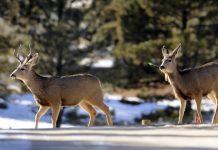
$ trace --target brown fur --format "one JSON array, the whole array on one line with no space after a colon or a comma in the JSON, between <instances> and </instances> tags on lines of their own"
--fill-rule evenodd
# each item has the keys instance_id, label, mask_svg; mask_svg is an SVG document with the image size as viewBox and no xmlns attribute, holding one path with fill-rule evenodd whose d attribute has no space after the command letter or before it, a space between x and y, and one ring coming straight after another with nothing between
<instances>
[{"instance_id":1,"label":"brown fur","mask_svg":"<svg viewBox=\"0 0 218 150\"><path fill-rule=\"evenodd\" d=\"M78 105L82 108L89 113L90 117L89 126L93 126L94 120L96 115L96 111L93 106L100 108L106 115L107 119L107 124L112 126L112 121L108 106L105 105L103 101L103 94L100 81L95 76L87 74L82 74L66 76L58 77L43 77L39 75L32 70L32 66L35 65L38 58L38 54L30 54L23 62L22 61L16 70L12 73L11 77L23 81L27 86L33 94L37 104L40 106L39 110L36 115L35 122L35 128L38 128L38 123L41 118L48 110L50 106L52 110L52 119L53 127L56 127L56 123L58 115L62 106L73 106Z\"/></svg>"},{"instance_id":2,"label":"brown fur","mask_svg":"<svg viewBox=\"0 0 218 150\"><path fill-rule=\"evenodd\" d=\"M173 89L176 98L180 99L181 107L180 105L179 119L178 123L182 123L183 116L186 105L186 100L189 100L194 99L196 103L197 107L197 111L198 117L202 124L203 120L201 112L201 101L203 96L207 96L211 99L212 99L216 106L216 108L213 119L212 123L218 123L218 118L217 111L218 107L217 103L218 99L218 64L214 63L209 63L196 68L187 69L180 71L177 68L176 61L175 57L177 53L181 46L180 44L172 53L167 53L163 50L164 59L160 67L161 71L165 74L165 76L171 85Z\"/></svg>"}]
</instances>

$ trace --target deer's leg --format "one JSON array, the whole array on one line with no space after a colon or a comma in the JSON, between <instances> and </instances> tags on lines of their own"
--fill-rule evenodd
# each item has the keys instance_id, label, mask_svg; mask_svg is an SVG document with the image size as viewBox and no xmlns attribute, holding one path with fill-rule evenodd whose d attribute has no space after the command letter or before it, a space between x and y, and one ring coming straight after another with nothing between
<instances>
[{"instance_id":1,"label":"deer's leg","mask_svg":"<svg viewBox=\"0 0 218 150\"><path fill-rule=\"evenodd\" d=\"M212 100L216 107L215 108L214 115L213 116L212 123L214 124L218 123L218 100L217 102L218 98L217 100L215 93L211 93L206 96L211 100Z\"/></svg>"},{"instance_id":2,"label":"deer's leg","mask_svg":"<svg viewBox=\"0 0 218 150\"><path fill-rule=\"evenodd\" d=\"M53 128L56 128L56 124L57 120L61 107L61 105L53 105L55 106L51 106L52 112L52 122Z\"/></svg>"},{"instance_id":3,"label":"deer's leg","mask_svg":"<svg viewBox=\"0 0 218 150\"><path fill-rule=\"evenodd\" d=\"M214 99L215 107L214 115L212 121L213 124L218 124L218 95L217 97L218 94L217 93L213 95Z\"/></svg>"},{"instance_id":4,"label":"deer's leg","mask_svg":"<svg viewBox=\"0 0 218 150\"><path fill-rule=\"evenodd\" d=\"M90 119L88 124L88 128L89 127L93 126L96 115L96 110L89 104L83 101L84 102L79 103L79 106L89 113Z\"/></svg>"},{"instance_id":5,"label":"deer's leg","mask_svg":"<svg viewBox=\"0 0 218 150\"><path fill-rule=\"evenodd\" d=\"M38 111L35 116L35 128L38 128L38 123L43 115L49 110L49 107L44 106L40 106Z\"/></svg>"},{"instance_id":6,"label":"deer's leg","mask_svg":"<svg viewBox=\"0 0 218 150\"><path fill-rule=\"evenodd\" d=\"M186 105L187 101L183 99L178 99L180 100L180 104L179 115L178 124L182 124L182 122L184 114L186 107Z\"/></svg>"},{"instance_id":7,"label":"deer's leg","mask_svg":"<svg viewBox=\"0 0 218 150\"><path fill-rule=\"evenodd\" d=\"M107 125L110 126L114 125L113 124L112 118L109 110L108 106L107 106L103 103L102 103L98 105L95 105L104 112L106 116L107 121Z\"/></svg>"},{"instance_id":8,"label":"deer's leg","mask_svg":"<svg viewBox=\"0 0 218 150\"><path fill-rule=\"evenodd\" d=\"M208 98L213 101L214 104L216 104L216 98L214 94L212 93L211 93L207 95Z\"/></svg>"},{"instance_id":9,"label":"deer's leg","mask_svg":"<svg viewBox=\"0 0 218 150\"><path fill-rule=\"evenodd\" d=\"M218 124L218 105L216 103L216 105L213 118L212 121L213 124Z\"/></svg>"},{"instance_id":10,"label":"deer's leg","mask_svg":"<svg viewBox=\"0 0 218 150\"><path fill-rule=\"evenodd\" d=\"M203 123L203 119L201 111L201 104L202 96L196 96L195 98L196 108L197 106L197 111L198 119L196 119L200 122L198 123Z\"/></svg>"}]
</instances>

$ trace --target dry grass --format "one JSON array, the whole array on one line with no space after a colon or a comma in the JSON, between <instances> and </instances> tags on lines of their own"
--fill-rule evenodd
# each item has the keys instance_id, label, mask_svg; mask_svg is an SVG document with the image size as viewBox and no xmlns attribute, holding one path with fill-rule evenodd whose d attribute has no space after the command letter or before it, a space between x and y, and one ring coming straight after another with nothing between
<instances>
[{"instance_id":1,"label":"dry grass","mask_svg":"<svg viewBox=\"0 0 218 150\"><path fill-rule=\"evenodd\" d=\"M142 98L145 99L157 98L156 99L167 97L165 98L173 98L173 92L171 86L167 84L155 83L149 83L151 84L142 87L126 89L117 88L109 89L104 90L106 91L115 94L119 94L124 96L125 97L133 97L137 96Z\"/></svg>"}]
</instances>

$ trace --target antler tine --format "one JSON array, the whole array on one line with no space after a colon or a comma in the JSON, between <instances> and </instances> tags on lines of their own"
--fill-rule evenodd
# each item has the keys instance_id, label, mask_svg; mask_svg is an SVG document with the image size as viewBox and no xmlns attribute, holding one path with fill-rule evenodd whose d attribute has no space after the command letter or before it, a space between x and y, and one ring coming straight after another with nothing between
<instances>
[{"instance_id":1,"label":"antler tine","mask_svg":"<svg viewBox=\"0 0 218 150\"><path fill-rule=\"evenodd\" d=\"M18 49L19 50L14 49L14 55L17 60L21 63L22 63L22 61L19 57L20 47L21 49L21 43Z\"/></svg>"},{"instance_id":2,"label":"antler tine","mask_svg":"<svg viewBox=\"0 0 218 150\"><path fill-rule=\"evenodd\" d=\"M29 55L33 54L32 53L31 44L29 42Z\"/></svg>"},{"instance_id":3,"label":"antler tine","mask_svg":"<svg viewBox=\"0 0 218 150\"><path fill-rule=\"evenodd\" d=\"M166 49L166 47L167 46L163 45L162 50Z\"/></svg>"},{"instance_id":4,"label":"antler tine","mask_svg":"<svg viewBox=\"0 0 218 150\"><path fill-rule=\"evenodd\" d=\"M29 44L29 53L26 58L25 61L26 62L28 62L32 57L32 51L30 43Z\"/></svg>"},{"instance_id":5,"label":"antler tine","mask_svg":"<svg viewBox=\"0 0 218 150\"><path fill-rule=\"evenodd\" d=\"M17 55L19 58L20 49L22 45L20 44L18 49L17 51Z\"/></svg>"}]
</instances>

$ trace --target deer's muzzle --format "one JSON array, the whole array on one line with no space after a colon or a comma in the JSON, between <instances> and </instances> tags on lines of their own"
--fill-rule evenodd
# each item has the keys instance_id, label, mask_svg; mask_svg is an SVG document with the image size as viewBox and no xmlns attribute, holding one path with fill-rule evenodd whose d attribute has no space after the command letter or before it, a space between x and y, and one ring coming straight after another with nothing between
<instances>
[{"instance_id":1,"label":"deer's muzzle","mask_svg":"<svg viewBox=\"0 0 218 150\"><path fill-rule=\"evenodd\" d=\"M16 79L16 75L12 73L10 76L12 79Z\"/></svg>"},{"instance_id":2,"label":"deer's muzzle","mask_svg":"<svg viewBox=\"0 0 218 150\"><path fill-rule=\"evenodd\" d=\"M166 68L162 65L158 68L161 70L165 69Z\"/></svg>"}]
</instances>

